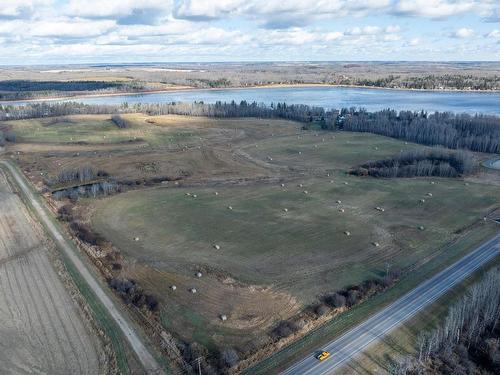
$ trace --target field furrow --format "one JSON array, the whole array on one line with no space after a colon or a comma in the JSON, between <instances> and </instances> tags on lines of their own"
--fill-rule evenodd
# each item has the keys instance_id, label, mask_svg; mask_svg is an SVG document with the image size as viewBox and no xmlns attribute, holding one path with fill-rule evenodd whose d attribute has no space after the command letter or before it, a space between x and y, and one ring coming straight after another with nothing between
<instances>
[{"instance_id":1,"label":"field furrow","mask_svg":"<svg viewBox=\"0 0 500 375\"><path fill-rule=\"evenodd\" d=\"M98 374L106 371L100 359L101 344L98 340L85 326L77 306L58 277L49 257L48 249L40 237L22 203L16 195L11 192L4 175L0 173L0 254L0 335L2 339L0 345L0 362L2 366L2 373L11 374L33 373L48 374Z\"/></svg>"}]
</instances>

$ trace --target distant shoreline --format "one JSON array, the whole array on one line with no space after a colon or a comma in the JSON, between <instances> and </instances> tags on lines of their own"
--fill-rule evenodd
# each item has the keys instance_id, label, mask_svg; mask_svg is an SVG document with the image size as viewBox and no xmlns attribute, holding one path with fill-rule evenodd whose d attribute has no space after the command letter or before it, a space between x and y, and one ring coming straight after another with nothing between
<instances>
[{"instance_id":1,"label":"distant shoreline","mask_svg":"<svg viewBox=\"0 0 500 375\"><path fill-rule=\"evenodd\" d=\"M225 87L217 88L200 88L185 86L181 86L158 90L136 91L108 93L99 93L79 94L72 96L50 96L42 98L7 100L0 100L0 105L19 102L40 102L90 98L101 97L126 96L133 95L145 95L167 93L173 92L196 91L232 90L255 89L293 88L321 87L344 88L352 88L374 90L407 91L422 92L447 92L476 93L500 93L500 90L475 90L453 89L425 89L403 88L378 87L374 86L352 85L331 84L321 83L307 83L305 84L270 84L255 86Z\"/></svg>"}]
</instances>

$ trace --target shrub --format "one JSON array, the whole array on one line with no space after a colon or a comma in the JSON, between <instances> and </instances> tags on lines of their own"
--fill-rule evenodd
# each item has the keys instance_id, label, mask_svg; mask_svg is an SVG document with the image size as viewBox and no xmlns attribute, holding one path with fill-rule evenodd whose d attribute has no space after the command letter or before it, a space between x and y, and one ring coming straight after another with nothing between
<instances>
[{"instance_id":1,"label":"shrub","mask_svg":"<svg viewBox=\"0 0 500 375\"><path fill-rule=\"evenodd\" d=\"M130 122L119 115L113 115L111 118L112 122L119 128L122 129L131 127L130 126Z\"/></svg>"},{"instance_id":2,"label":"shrub","mask_svg":"<svg viewBox=\"0 0 500 375\"><path fill-rule=\"evenodd\" d=\"M291 321L283 320L276 326L272 333L275 337L280 338L284 338L289 336L298 331L299 327L296 323Z\"/></svg>"},{"instance_id":3,"label":"shrub","mask_svg":"<svg viewBox=\"0 0 500 375\"><path fill-rule=\"evenodd\" d=\"M338 293L334 293L329 295L324 298L325 303L335 308L341 308L345 306L346 306L346 297Z\"/></svg>"},{"instance_id":4,"label":"shrub","mask_svg":"<svg viewBox=\"0 0 500 375\"><path fill-rule=\"evenodd\" d=\"M101 236L93 232L92 231L89 226L83 223L75 221L71 221L70 227L74 232L77 237L81 240L91 245L102 245L105 243L105 239Z\"/></svg>"},{"instance_id":5,"label":"shrub","mask_svg":"<svg viewBox=\"0 0 500 375\"><path fill-rule=\"evenodd\" d=\"M70 222L73 220L72 207L70 204L66 204L66 205L60 207L57 212L58 212L58 219L62 221Z\"/></svg>"},{"instance_id":6,"label":"shrub","mask_svg":"<svg viewBox=\"0 0 500 375\"><path fill-rule=\"evenodd\" d=\"M325 304L319 304L315 309L315 311L318 316L322 316L326 314L330 311L330 308Z\"/></svg>"},{"instance_id":7,"label":"shrub","mask_svg":"<svg viewBox=\"0 0 500 375\"><path fill-rule=\"evenodd\" d=\"M220 363L222 368L230 368L234 366L238 363L239 359L238 353L232 348L227 347L229 348L226 348L222 349L219 355Z\"/></svg>"}]
</instances>

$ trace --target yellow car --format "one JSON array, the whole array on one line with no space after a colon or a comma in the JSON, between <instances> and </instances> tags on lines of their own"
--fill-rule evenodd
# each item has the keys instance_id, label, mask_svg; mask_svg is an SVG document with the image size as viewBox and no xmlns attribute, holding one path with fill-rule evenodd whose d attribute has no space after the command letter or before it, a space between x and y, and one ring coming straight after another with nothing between
<instances>
[{"instance_id":1,"label":"yellow car","mask_svg":"<svg viewBox=\"0 0 500 375\"><path fill-rule=\"evenodd\" d=\"M331 353L327 351L323 351L316 356L316 357L319 361L323 361L327 359L328 357L329 359L330 354Z\"/></svg>"}]
</instances>

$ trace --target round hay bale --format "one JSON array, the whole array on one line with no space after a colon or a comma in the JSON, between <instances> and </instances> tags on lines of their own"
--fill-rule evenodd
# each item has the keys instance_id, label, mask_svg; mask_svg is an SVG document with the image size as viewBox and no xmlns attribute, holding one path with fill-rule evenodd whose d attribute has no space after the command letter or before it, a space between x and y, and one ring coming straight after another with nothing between
<instances>
[{"instance_id":1,"label":"round hay bale","mask_svg":"<svg viewBox=\"0 0 500 375\"><path fill-rule=\"evenodd\" d=\"M230 210L233 210L233 207L231 206L226 207Z\"/></svg>"},{"instance_id":2,"label":"round hay bale","mask_svg":"<svg viewBox=\"0 0 500 375\"><path fill-rule=\"evenodd\" d=\"M420 199L421 204L422 203L425 203L425 199Z\"/></svg>"},{"instance_id":3,"label":"round hay bale","mask_svg":"<svg viewBox=\"0 0 500 375\"><path fill-rule=\"evenodd\" d=\"M214 244L213 246L216 250L220 250L220 246L218 244Z\"/></svg>"},{"instance_id":4,"label":"round hay bale","mask_svg":"<svg viewBox=\"0 0 500 375\"><path fill-rule=\"evenodd\" d=\"M172 285L171 288L174 292L177 288L176 285Z\"/></svg>"},{"instance_id":5,"label":"round hay bale","mask_svg":"<svg viewBox=\"0 0 500 375\"><path fill-rule=\"evenodd\" d=\"M424 226L419 226L418 229L422 231L425 229Z\"/></svg>"},{"instance_id":6,"label":"round hay bale","mask_svg":"<svg viewBox=\"0 0 500 375\"><path fill-rule=\"evenodd\" d=\"M140 240L140 238L138 237L134 237L134 241L136 241L136 242Z\"/></svg>"},{"instance_id":7,"label":"round hay bale","mask_svg":"<svg viewBox=\"0 0 500 375\"><path fill-rule=\"evenodd\" d=\"M378 150L378 147L373 148L376 150Z\"/></svg>"},{"instance_id":8,"label":"round hay bale","mask_svg":"<svg viewBox=\"0 0 500 375\"><path fill-rule=\"evenodd\" d=\"M344 231L344 233L346 236L350 236L352 234L348 231Z\"/></svg>"},{"instance_id":9,"label":"round hay bale","mask_svg":"<svg viewBox=\"0 0 500 375\"><path fill-rule=\"evenodd\" d=\"M220 318L222 321L226 321L227 320L227 316L223 314L221 316L220 314Z\"/></svg>"},{"instance_id":10,"label":"round hay bale","mask_svg":"<svg viewBox=\"0 0 500 375\"><path fill-rule=\"evenodd\" d=\"M300 155L303 153L300 151L297 153Z\"/></svg>"},{"instance_id":11,"label":"round hay bale","mask_svg":"<svg viewBox=\"0 0 500 375\"><path fill-rule=\"evenodd\" d=\"M285 183L284 185L282 182L281 187L285 187Z\"/></svg>"},{"instance_id":12,"label":"round hay bale","mask_svg":"<svg viewBox=\"0 0 500 375\"><path fill-rule=\"evenodd\" d=\"M271 161L273 160L272 157L268 156L268 160Z\"/></svg>"},{"instance_id":13,"label":"round hay bale","mask_svg":"<svg viewBox=\"0 0 500 375\"><path fill-rule=\"evenodd\" d=\"M339 211L339 212L344 213L345 211L345 209L344 208L340 208Z\"/></svg>"},{"instance_id":14,"label":"round hay bale","mask_svg":"<svg viewBox=\"0 0 500 375\"><path fill-rule=\"evenodd\" d=\"M337 200L336 202L337 204L341 204L343 202L341 200Z\"/></svg>"},{"instance_id":15,"label":"round hay bale","mask_svg":"<svg viewBox=\"0 0 500 375\"><path fill-rule=\"evenodd\" d=\"M197 198L197 195L195 194L192 195L193 198Z\"/></svg>"},{"instance_id":16,"label":"round hay bale","mask_svg":"<svg viewBox=\"0 0 500 375\"><path fill-rule=\"evenodd\" d=\"M219 193L217 192L214 193L217 197Z\"/></svg>"},{"instance_id":17,"label":"round hay bale","mask_svg":"<svg viewBox=\"0 0 500 375\"><path fill-rule=\"evenodd\" d=\"M308 191L306 190L303 191L304 194L308 194Z\"/></svg>"},{"instance_id":18,"label":"round hay bale","mask_svg":"<svg viewBox=\"0 0 500 375\"><path fill-rule=\"evenodd\" d=\"M431 181L430 184L433 185L436 183L433 181Z\"/></svg>"},{"instance_id":19,"label":"round hay bale","mask_svg":"<svg viewBox=\"0 0 500 375\"><path fill-rule=\"evenodd\" d=\"M330 180L330 183L334 183L334 180Z\"/></svg>"},{"instance_id":20,"label":"round hay bale","mask_svg":"<svg viewBox=\"0 0 500 375\"><path fill-rule=\"evenodd\" d=\"M286 208L283 209L284 212L288 212L288 209Z\"/></svg>"},{"instance_id":21,"label":"round hay bale","mask_svg":"<svg viewBox=\"0 0 500 375\"><path fill-rule=\"evenodd\" d=\"M192 294L196 294L197 293L197 289L195 288L191 288L190 291Z\"/></svg>"},{"instance_id":22,"label":"round hay bale","mask_svg":"<svg viewBox=\"0 0 500 375\"><path fill-rule=\"evenodd\" d=\"M373 242L373 244L372 242L373 246L378 247L381 245L377 242Z\"/></svg>"},{"instance_id":23,"label":"round hay bale","mask_svg":"<svg viewBox=\"0 0 500 375\"><path fill-rule=\"evenodd\" d=\"M343 182L344 185L348 185L348 182L344 181L346 182Z\"/></svg>"},{"instance_id":24,"label":"round hay bale","mask_svg":"<svg viewBox=\"0 0 500 375\"><path fill-rule=\"evenodd\" d=\"M196 275L197 278L201 278L202 277L202 273L201 272L197 272Z\"/></svg>"},{"instance_id":25,"label":"round hay bale","mask_svg":"<svg viewBox=\"0 0 500 375\"><path fill-rule=\"evenodd\" d=\"M427 192L427 196L432 197L433 195L433 194L429 192L428 194Z\"/></svg>"},{"instance_id":26,"label":"round hay bale","mask_svg":"<svg viewBox=\"0 0 500 375\"><path fill-rule=\"evenodd\" d=\"M298 187L303 187L303 184L299 184Z\"/></svg>"}]
</instances>

